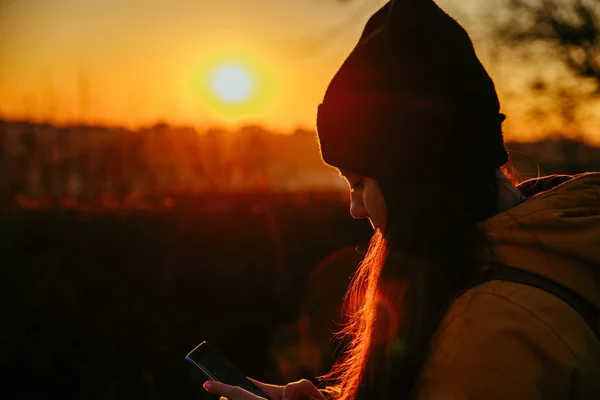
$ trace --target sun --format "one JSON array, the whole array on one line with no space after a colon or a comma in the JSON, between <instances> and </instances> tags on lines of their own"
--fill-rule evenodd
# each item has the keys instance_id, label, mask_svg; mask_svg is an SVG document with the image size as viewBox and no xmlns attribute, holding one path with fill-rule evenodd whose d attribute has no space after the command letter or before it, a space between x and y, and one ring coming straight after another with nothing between
<instances>
[{"instance_id":1,"label":"sun","mask_svg":"<svg viewBox=\"0 0 600 400\"><path fill-rule=\"evenodd\" d=\"M211 79L213 92L222 100L226 102L235 103L243 102L249 98L253 90L253 83L249 72L241 66L237 65L226 65L218 68Z\"/></svg>"},{"instance_id":2,"label":"sun","mask_svg":"<svg viewBox=\"0 0 600 400\"><path fill-rule=\"evenodd\" d=\"M240 51L226 51L221 50L203 56L191 70L189 75L190 79L187 89L194 100L201 102L202 109L206 111L209 118L214 118L226 123L237 123L244 119L251 118L258 118L271 110L276 102L278 91L278 74L272 69L267 67L268 58L257 54Z\"/></svg>"}]
</instances>

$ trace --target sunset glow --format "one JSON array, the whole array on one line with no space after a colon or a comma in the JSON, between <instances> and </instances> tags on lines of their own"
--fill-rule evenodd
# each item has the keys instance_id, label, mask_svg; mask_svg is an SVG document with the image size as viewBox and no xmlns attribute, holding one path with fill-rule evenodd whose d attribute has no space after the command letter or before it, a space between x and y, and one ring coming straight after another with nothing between
<instances>
[{"instance_id":1,"label":"sunset glow","mask_svg":"<svg viewBox=\"0 0 600 400\"><path fill-rule=\"evenodd\" d=\"M330 80L355 44L369 16L383 4L383 0L368 2L309 1L293 3L270 0L258 0L254 2L219 2L184 0L176 2L126 0L122 2L57 0L53 1L32 0L25 2L8 2L0 15L0 116L4 118L63 123L103 123L133 128L161 121L198 126L225 125L234 128L249 123L289 132L299 127L314 129L317 108ZM532 106L540 107L540 99L533 97L527 86L531 74L526 67L498 63L490 58L490 41L472 21L479 21L487 7L474 0L466 0L455 6L450 0L439 0L440 6L458 17L468 30L482 61L494 79L500 96L503 111L508 117L504 127L507 139L536 140L561 129L559 112L552 111L540 121L529 118ZM596 131L600 115L590 104L579 127L586 137L600 144L600 135Z\"/></svg>"}]
</instances>

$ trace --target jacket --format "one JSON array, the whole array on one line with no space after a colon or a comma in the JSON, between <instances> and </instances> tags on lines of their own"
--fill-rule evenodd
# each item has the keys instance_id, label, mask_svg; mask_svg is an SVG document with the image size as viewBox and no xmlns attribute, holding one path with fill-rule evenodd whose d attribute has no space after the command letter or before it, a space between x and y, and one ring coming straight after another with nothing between
<instances>
[{"instance_id":1,"label":"jacket","mask_svg":"<svg viewBox=\"0 0 600 400\"><path fill-rule=\"evenodd\" d=\"M490 281L466 291L453 302L436 333L431 354L418 383L416 397L423 400L452 399L587 399L600 400L600 342L580 314L559 298L538 288L515 282ZM537 274L560 284L581 296L596 309L600 311L600 173L587 173L572 177L556 177L522 185L523 192L542 191L516 206L482 222L480 227L489 240L495 262Z\"/></svg>"}]
</instances>

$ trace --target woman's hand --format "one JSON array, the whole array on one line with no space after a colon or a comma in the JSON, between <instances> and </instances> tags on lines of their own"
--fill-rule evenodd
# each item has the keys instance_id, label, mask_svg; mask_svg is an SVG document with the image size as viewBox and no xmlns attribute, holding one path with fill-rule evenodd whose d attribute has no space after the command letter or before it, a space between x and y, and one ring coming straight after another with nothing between
<instances>
[{"instance_id":1,"label":"woman's hand","mask_svg":"<svg viewBox=\"0 0 600 400\"><path fill-rule=\"evenodd\" d=\"M285 400L308 399L327 400L324 396L314 385L311 381L304 379L290 383L284 386L267 384L248 378L270 398L265 400ZM225 384L220 382L212 381L207 381L203 386L208 392L222 396L230 400L258 400L263 398L253 394L239 387Z\"/></svg>"}]
</instances>

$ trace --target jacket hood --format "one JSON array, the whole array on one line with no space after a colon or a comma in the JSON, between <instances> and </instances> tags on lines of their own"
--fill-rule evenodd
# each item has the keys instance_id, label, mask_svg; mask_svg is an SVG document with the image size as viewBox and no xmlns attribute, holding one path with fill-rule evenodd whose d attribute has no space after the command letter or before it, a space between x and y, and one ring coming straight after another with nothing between
<instances>
[{"instance_id":1,"label":"jacket hood","mask_svg":"<svg viewBox=\"0 0 600 400\"><path fill-rule=\"evenodd\" d=\"M534 195L522 203L504 212L482 222L480 226L489 238L492 248L494 261L509 266L535 273L561 284L584 298L600 311L600 173L585 173L568 180L562 179L558 185L541 193ZM528 187L533 187L529 181Z\"/></svg>"}]
</instances>

